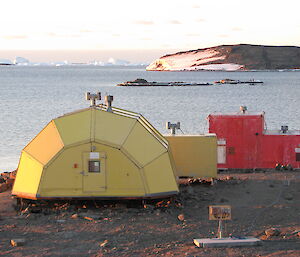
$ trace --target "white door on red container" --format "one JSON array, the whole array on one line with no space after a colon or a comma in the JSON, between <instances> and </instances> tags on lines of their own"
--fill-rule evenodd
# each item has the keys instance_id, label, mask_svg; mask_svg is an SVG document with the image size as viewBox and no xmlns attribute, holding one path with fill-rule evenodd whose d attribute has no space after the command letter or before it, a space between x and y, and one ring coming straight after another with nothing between
<instances>
[{"instance_id":1,"label":"white door on red container","mask_svg":"<svg viewBox=\"0 0 300 257\"><path fill-rule=\"evenodd\" d=\"M217 158L218 164L226 164L226 146L217 146Z\"/></svg>"}]
</instances>

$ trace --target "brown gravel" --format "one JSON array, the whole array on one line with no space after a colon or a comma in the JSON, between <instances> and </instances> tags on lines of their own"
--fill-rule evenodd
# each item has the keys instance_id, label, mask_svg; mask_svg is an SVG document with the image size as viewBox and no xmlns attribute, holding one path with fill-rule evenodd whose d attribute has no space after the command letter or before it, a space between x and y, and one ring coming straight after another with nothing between
<instances>
[{"instance_id":1,"label":"brown gravel","mask_svg":"<svg viewBox=\"0 0 300 257\"><path fill-rule=\"evenodd\" d=\"M186 184L181 186L181 194L176 200L152 201L137 201L133 203L123 202L80 202L75 204L63 203L46 207L32 206L21 213L17 213L12 206L13 202L9 192L0 193L0 256L156 256L296 256L300 256L300 238L298 234L300 227L300 172L268 172L254 173L223 173L219 175L219 179L215 185L211 186L201 183ZM245 235L256 236L264 240L262 246L252 247L216 249L197 248L193 243L194 238L214 237L217 229L217 222L208 220L208 206L214 204L224 204L232 206L232 220L225 223L227 235L241 236ZM25 245L13 247L10 243L10 239L25 239ZM265 230L275 228L281 231L278 236L266 236Z\"/></svg>"}]
</instances>

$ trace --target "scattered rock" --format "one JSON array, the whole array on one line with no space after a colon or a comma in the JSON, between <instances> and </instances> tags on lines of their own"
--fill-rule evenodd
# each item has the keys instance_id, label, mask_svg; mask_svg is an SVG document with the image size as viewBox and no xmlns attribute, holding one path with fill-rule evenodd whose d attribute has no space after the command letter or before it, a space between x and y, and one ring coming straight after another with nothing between
<instances>
[{"instance_id":1,"label":"scattered rock","mask_svg":"<svg viewBox=\"0 0 300 257\"><path fill-rule=\"evenodd\" d=\"M156 216L160 216L161 214L161 210L160 209L156 209L154 213L155 213Z\"/></svg>"},{"instance_id":2,"label":"scattered rock","mask_svg":"<svg viewBox=\"0 0 300 257\"><path fill-rule=\"evenodd\" d=\"M300 230L297 230L293 232L292 235L298 235L296 236L300 237Z\"/></svg>"},{"instance_id":3,"label":"scattered rock","mask_svg":"<svg viewBox=\"0 0 300 257\"><path fill-rule=\"evenodd\" d=\"M66 221L67 220L60 219L56 221L59 223L65 223Z\"/></svg>"},{"instance_id":4,"label":"scattered rock","mask_svg":"<svg viewBox=\"0 0 300 257\"><path fill-rule=\"evenodd\" d=\"M149 210L154 210L155 206L148 204L149 205L144 204L143 208Z\"/></svg>"},{"instance_id":5,"label":"scattered rock","mask_svg":"<svg viewBox=\"0 0 300 257\"><path fill-rule=\"evenodd\" d=\"M0 183L0 192L4 192L8 190L8 185L6 183L2 183L1 185Z\"/></svg>"},{"instance_id":6,"label":"scattered rock","mask_svg":"<svg viewBox=\"0 0 300 257\"><path fill-rule=\"evenodd\" d=\"M84 219L92 221L94 220L98 220L100 219L99 215L89 214L85 213L83 214L79 214L78 216Z\"/></svg>"},{"instance_id":7,"label":"scattered rock","mask_svg":"<svg viewBox=\"0 0 300 257\"><path fill-rule=\"evenodd\" d=\"M177 218L178 218L178 220L183 222L185 219L185 218L184 214L179 214Z\"/></svg>"},{"instance_id":8,"label":"scattered rock","mask_svg":"<svg viewBox=\"0 0 300 257\"><path fill-rule=\"evenodd\" d=\"M12 172L4 172L0 174L0 192L4 192L12 188L14 181L14 175L12 175Z\"/></svg>"},{"instance_id":9,"label":"scattered rock","mask_svg":"<svg viewBox=\"0 0 300 257\"><path fill-rule=\"evenodd\" d=\"M125 229L125 225L123 224L121 225L115 229L115 232L119 233L123 230Z\"/></svg>"},{"instance_id":10,"label":"scattered rock","mask_svg":"<svg viewBox=\"0 0 300 257\"><path fill-rule=\"evenodd\" d=\"M14 179L16 178L17 171L16 170L9 173L9 178Z\"/></svg>"},{"instance_id":11,"label":"scattered rock","mask_svg":"<svg viewBox=\"0 0 300 257\"><path fill-rule=\"evenodd\" d=\"M24 238L20 238L18 239L11 239L11 241L10 242L13 247L21 246L25 245L26 240Z\"/></svg>"},{"instance_id":12,"label":"scattered rock","mask_svg":"<svg viewBox=\"0 0 300 257\"><path fill-rule=\"evenodd\" d=\"M277 228L270 228L266 230L265 231L266 236L270 237L275 236L276 236L280 235L281 231Z\"/></svg>"},{"instance_id":13,"label":"scattered rock","mask_svg":"<svg viewBox=\"0 0 300 257\"><path fill-rule=\"evenodd\" d=\"M13 225L7 225L4 227L8 228L13 229L11 228L16 228L18 226L15 224L11 224Z\"/></svg>"},{"instance_id":14,"label":"scattered rock","mask_svg":"<svg viewBox=\"0 0 300 257\"><path fill-rule=\"evenodd\" d=\"M94 221L94 219L92 217L87 216L83 217L83 218L90 221Z\"/></svg>"},{"instance_id":15,"label":"scattered rock","mask_svg":"<svg viewBox=\"0 0 300 257\"><path fill-rule=\"evenodd\" d=\"M268 236L267 235L263 235L259 237L261 240L267 240L268 238Z\"/></svg>"},{"instance_id":16,"label":"scattered rock","mask_svg":"<svg viewBox=\"0 0 300 257\"><path fill-rule=\"evenodd\" d=\"M104 247L108 246L108 240L105 240L101 243L99 243L100 247Z\"/></svg>"},{"instance_id":17,"label":"scattered rock","mask_svg":"<svg viewBox=\"0 0 300 257\"><path fill-rule=\"evenodd\" d=\"M9 177L6 181L6 184L11 187L12 187L13 183L14 183L14 179L10 178Z\"/></svg>"},{"instance_id":18,"label":"scattered rock","mask_svg":"<svg viewBox=\"0 0 300 257\"><path fill-rule=\"evenodd\" d=\"M29 212L29 207L28 207L23 210L21 212L22 215L29 214L30 210Z\"/></svg>"},{"instance_id":19,"label":"scattered rock","mask_svg":"<svg viewBox=\"0 0 300 257\"><path fill-rule=\"evenodd\" d=\"M80 216L76 213L72 215L71 217L72 219L76 219Z\"/></svg>"}]
</instances>

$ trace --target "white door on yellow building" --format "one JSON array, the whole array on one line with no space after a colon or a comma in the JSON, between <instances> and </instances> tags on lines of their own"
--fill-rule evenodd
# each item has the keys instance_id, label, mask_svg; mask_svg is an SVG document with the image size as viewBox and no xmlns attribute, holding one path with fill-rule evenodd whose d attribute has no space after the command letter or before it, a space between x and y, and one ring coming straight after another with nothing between
<instances>
[{"instance_id":1,"label":"white door on yellow building","mask_svg":"<svg viewBox=\"0 0 300 257\"><path fill-rule=\"evenodd\" d=\"M83 173L82 171L83 179L83 191L86 192L98 192L105 191L106 189L106 158L105 153L99 152L85 152L87 153L83 153Z\"/></svg>"}]
</instances>

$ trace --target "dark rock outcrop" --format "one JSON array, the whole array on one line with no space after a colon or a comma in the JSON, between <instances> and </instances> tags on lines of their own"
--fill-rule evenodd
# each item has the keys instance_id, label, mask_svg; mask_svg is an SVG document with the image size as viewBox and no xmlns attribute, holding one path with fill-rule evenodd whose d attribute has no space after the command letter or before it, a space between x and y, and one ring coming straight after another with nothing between
<instances>
[{"instance_id":1,"label":"dark rock outcrop","mask_svg":"<svg viewBox=\"0 0 300 257\"><path fill-rule=\"evenodd\" d=\"M244 65L245 69L253 70L254 69L261 70L268 69L266 70L287 69L295 69L300 68L300 47L292 46L274 46L254 45L250 45L243 44L239 45L223 46L219 47L221 51L227 52L226 59L225 57L224 61L237 63Z\"/></svg>"}]
</instances>

